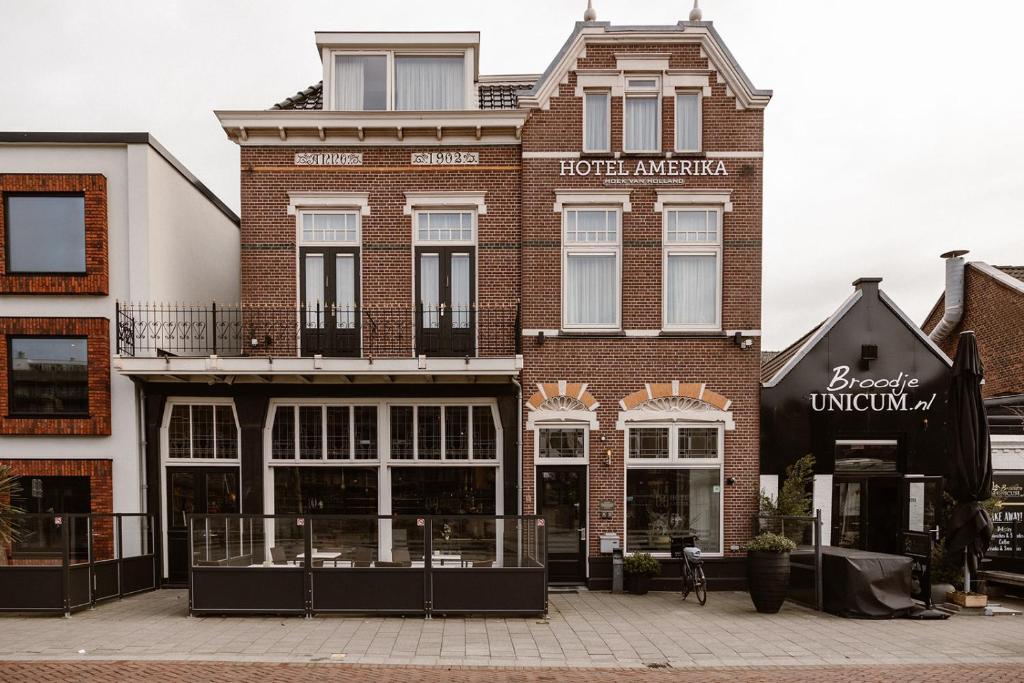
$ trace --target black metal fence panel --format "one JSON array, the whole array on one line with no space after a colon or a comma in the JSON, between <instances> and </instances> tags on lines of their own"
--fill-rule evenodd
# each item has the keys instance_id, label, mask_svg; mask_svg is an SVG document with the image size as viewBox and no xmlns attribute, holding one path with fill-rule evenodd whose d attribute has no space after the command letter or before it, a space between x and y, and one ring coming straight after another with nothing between
<instances>
[{"instance_id":1,"label":"black metal fence panel","mask_svg":"<svg viewBox=\"0 0 1024 683\"><path fill-rule=\"evenodd\" d=\"M13 541L0 546L0 611L34 611L70 614L76 610L92 606L101 601L157 588L152 516L143 513L104 514L27 513L9 516L14 535Z\"/></svg>"},{"instance_id":2,"label":"black metal fence panel","mask_svg":"<svg viewBox=\"0 0 1024 683\"><path fill-rule=\"evenodd\" d=\"M323 515L212 515L189 515L190 579L190 612L195 613L373 613L430 614L450 612L477 613L545 613L547 609L547 560L545 528L538 517L469 515L431 516Z\"/></svg>"}]
</instances>

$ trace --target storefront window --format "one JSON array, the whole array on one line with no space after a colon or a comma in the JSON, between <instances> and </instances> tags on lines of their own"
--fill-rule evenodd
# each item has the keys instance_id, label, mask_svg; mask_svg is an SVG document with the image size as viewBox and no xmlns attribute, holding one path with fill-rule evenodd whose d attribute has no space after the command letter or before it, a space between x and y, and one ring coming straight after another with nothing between
<instances>
[{"instance_id":1,"label":"storefront window","mask_svg":"<svg viewBox=\"0 0 1024 683\"><path fill-rule=\"evenodd\" d=\"M898 441L837 441L835 453L835 473L856 473L860 472L887 473L895 473L899 471L898 458Z\"/></svg>"},{"instance_id":2,"label":"storefront window","mask_svg":"<svg viewBox=\"0 0 1024 683\"><path fill-rule=\"evenodd\" d=\"M377 514L378 476L376 467L289 467L274 467L274 509L276 514Z\"/></svg>"},{"instance_id":3,"label":"storefront window","mask_svg":"<svg viewBox=\"0 0 1024 683\"><path fill-rule=\"evenodd\" d=\"M627 552L669 552L672 537L692 533L698 535L700 547L706 552L722 552L721 525L721 472L720 468L678 469L631 469L627 471L626 520Z\"/></svg>"},{"instance_id":4,"label":"storefront window","mask_svg":"<svg viewBox=\"0 0 1024 683\"><path fill-rule=\"evenodd\" d=\"M557 429L540 429L539 434L538 455L539 459L550 458L585 458L585 430L581 428L573 428L569 429L559 428Z\"/></svg>"},{"instance_id":5,"label":"storefront window","mask_svg":"<svg viewBox=\"0 0 1024 683\"><path fill-rule=\"evenodd\" d=\"M632 428L630 432L630 456L634 458L669 458L669 428Z\"/></svg>"},{"instance_id":6,"label":"storefront window","mask_svg":"<svg viewBox=\"0 0 1024 683\"><path fill-rule=\"evenodd\" d=\"M176 404L171 407L167 430L168 438L168 457L174 459L234 459L238 457L238 428L232 407L226 404Z\"/></svg>"},{"instance_id":7,"label":"storefront window","mask_svg":"<svg viewBox=\"0 0 1024 683\"><path fill-rule=\"evenodd\" d=\"M496 514L496 467L432 467L393 467L392 472L392 513L398 515L432 514L437 515Z\"/></svg>"},{"instance_id":8,"label":"storefront window","mask_svg":"<svg viewBox=\"0 0 1024 683\"><path fill-rule=\"evenodd\" d=\"M271 432L271 459L276 460L339 460L353 458L373 461L378 458L377 406L311 405L279 405L275 408Z\"/></svg>"}]
</instances>

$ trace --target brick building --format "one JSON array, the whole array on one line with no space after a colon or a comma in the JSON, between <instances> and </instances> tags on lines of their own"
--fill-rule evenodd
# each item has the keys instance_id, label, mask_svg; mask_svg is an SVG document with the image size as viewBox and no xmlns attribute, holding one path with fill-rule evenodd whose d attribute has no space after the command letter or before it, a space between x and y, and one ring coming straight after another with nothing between
<instances>
[{"instance_id":1,"label":"brick building","mask_svg":"<svg viewBox=\"0 0 1024 683\"><path fill-rule=\"evenodd\" d=\"M647 550L667 558L671 536L698 533L718 588L742 581L739 546L749 538L757 499L763 111L772 93L754 88L709 22L638 27L579 22L543 75L490 76L479 74L479 33L316 33L324 79L266 110L216 112L226 133L241 149L241 304L180 311L131 310L117 369L144 386L149 505L163 517L166 580L183 581L187 558L183 512L190 510L289 514L444 515L542 514L547 520L550 579L607 585L611 563L599 540L614 533L628 552ZM395 521L382 525L367 555L388 563L415 552L412 530ZM208 332L197 336L167 322L191 314ZM355 542L355 535L338 529L319 544ZM495 534L467 523L464 533Z\"/></svg>"},{"instance_id":2,"label":"brick building","mask_svg":"<svg viewBox=\"0 0 1024 683\"><path fill-rule=\"evenodd\" d=\"M134 383L110 371L118 300L185 300L210 297L238 299L238 218L152 137L144 133L0 133L0 459L19 482L16 504L30 512L137 512L145 509L142 442ZM34 544L37 551L54 550L38 537L20 544L14 554ZM8 559L0 548L0 564Z\"/></svg>"}]
</instances>

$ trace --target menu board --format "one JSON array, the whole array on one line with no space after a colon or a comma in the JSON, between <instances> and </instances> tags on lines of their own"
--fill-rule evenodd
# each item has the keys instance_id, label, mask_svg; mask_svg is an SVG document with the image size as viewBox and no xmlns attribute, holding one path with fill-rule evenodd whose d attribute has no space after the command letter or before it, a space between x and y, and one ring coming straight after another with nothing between
<instances>
[{"instance_id":1,"label":"menu board","mask_svg":"<svg viewBox=\"0 0 1024 683\"><path fill-rule=\"evenodd\" d=\"M995 475L992 482L1001 488L1000 494L1003 498L1003 507L993 515L994 528L992 540L988 554L995 557L1009 557L1015 553L1019 557L1024 557L1024 475Z\"/></svg>"}]
</instances>

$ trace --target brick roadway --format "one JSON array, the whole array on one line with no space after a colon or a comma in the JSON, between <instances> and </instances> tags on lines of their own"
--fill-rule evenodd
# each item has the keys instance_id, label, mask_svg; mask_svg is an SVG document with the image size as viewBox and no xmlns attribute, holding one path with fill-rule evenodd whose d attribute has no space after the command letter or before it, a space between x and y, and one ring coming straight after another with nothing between
<instances>
[{"instance_id":1,"label":"brick roadway","mask_svg":"<svg viewBox=\"0 0 1024 683\"><path fill-rule=\"evenodd\" d=\"M66 681L115 682L160 680L164 682L185 681L233 682L272 681L276 683L371 680L377 683L398 683L443 680L447 683L505 682L614 683L624 678L651 683L679 681L687 672L669 668L632 670L628 674L620 670L576 668L504 669L469 667L397 667L339 664L259 664L212 662L121 662L8 662L0 666L0 681L15 683L42 683L46 681ZM946 683L957 680L979 683L1021 681L1022 672L1020 666L946 665L880 666L704 668L692 675L707 683L742 683L746 682L815 683L832 680L867 683L897 681L908 683L925 682Z\"/></svg>"},{"instance_id":2,"label":"brick roadway","mask_svg":"<svg viewBox=\"0 0 1024 683\"><path fill-rule=\"evenodd\" d=\"M91 662L98 660L215 661L344 665L360 664L519 667L643 667L667 665L677 671L703 667L796 665L809 666L860 665L1012 665L1024 680L1024 617L957 617L936 623L906 620L869 621L847 620L787 604L779 615L757 615L746 593L713 592L705 609L672 593L652 593L646 596L612 595L607 593L551 594L550 618L409 618L317 617L312 619L257 617L186 618L187 593L164 590L109 603L66 619L50 616L0 616L0 660Z\"/></svg>"}]
</instances>

